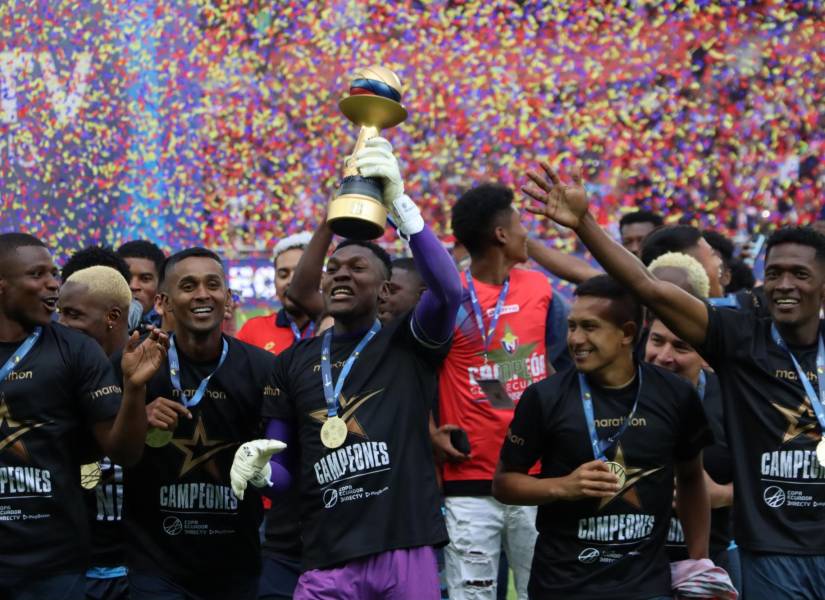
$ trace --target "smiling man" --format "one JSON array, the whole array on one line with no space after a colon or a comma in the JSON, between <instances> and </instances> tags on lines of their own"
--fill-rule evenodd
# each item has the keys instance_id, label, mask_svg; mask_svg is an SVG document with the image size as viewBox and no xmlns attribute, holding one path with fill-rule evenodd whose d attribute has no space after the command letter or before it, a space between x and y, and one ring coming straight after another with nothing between
<instances>
[{"instance_id":1,"label":"smiling man","mask_svg":"<svg viewBox=\"0 0 825 600\"><path fill-rule=\"evenodd\" d=\"M233 454L241 443L261 436L261 407L265 397L273 389L268 380L273 371L273 355L220 333L229 292L222 264L217 254L202 248L189 248L170 257L163 266L163 310L175 318L168 360L150 381L144 398L150 428L142 461L125 471L124 519L127 530L127 554L131 599L136 600L164 598L233 599L242 600L256 598L260 560L258 528L262 515L262 499L254 493L241 502L232 492L228 476Z\"/></svg>"},{"instance_id":2,"label":"smiling man","mask_svg":"<svg viewBox=\"0 0 825 600\"><path fill-rule=\"evenodd\" d=\"M153 331L141 345L134 337L126 347L121 366L124 373L123 397L109 360L93 338L51 321L58 301L57 270L45 245L38 239L23 233L0 234L0 443L0 499L3 505L0 534L0 598L58 598L72 600L85 598L84 572L89 556L89 532L78 474L84 458L80 449L98 446L107 455L123 463L134 463L140 456L147 427L142 395L146 384L164 357L164 336Z\"/></svg>"},{"instance_id":3,"label":"smiling man","mask_svg":"<svg viewBox=\"0 0 825 600\"><path fill-rule=\"evenodd\" d=\"M718 374L721 384L728 442L734 463L734 536L742 551L743 591L748 600L778 600L821 597L825 567L825 485L825 446L821 446L825 415L822 404L825 393L825 352L820 311L825 299L825 237L810 228L788 228L777 231L767 241L765 265L765 292L771 317L761 318L748 311L714 308L672 284L655 278L632 256L609 238L589 211L586 193L579 176L570 184L564 184L547 164L542 165L544 173L529 173L533 185L522 189L539 203L533 210L573 229L603 267L648 305L672 332L696 349Z\"/></svg>"},{"instance_id":4,"label":"smiling man","mask_svg":"<svg viewBox=\"0 0 825 600\"><path fill-rule=\"evenodd\" d=\"M611 278L602 274L579 285L568 319L568 347L576 365L529 387L522 396L504 442L493 489L497 499L508 504L540 506L536 525L539 532L530 578L530 597L539 600L577 598L586 600L608 598L619 600L671 598L670 567L664 551L676 475L677 501L691 558L705 558L708 550L709 512L702 470L701 449L711 438L698 397L689 383L662 369L634 362L633 350L641 325L641 307L629 293ZM528 475L529 468L541 459L541 473L538 478Z\"/></svg>"},{"instance_id":5,"label":"smiling man","mask_svg":"<svg viewBox=\"0 0 825 600\"><path fill-rule=\"evenodd\" d=\"M434 547L447 542L427 425L436 383L436 369L448 350L460 296L460 281L453 262L404 191L397 163L388 141L375 137L354 157L362 176L382 179L385 202L401 235L408 238L416 265L428 288L412 312L383 324L379 320L379 299L387 297L391 266L387 253L371 242L345 240L334 250L322 277L322 263L334 236L326 221L319 226L299 265L288 293L309 315L325 309L334 319L334 326L319 337L300 342L278 357L275 396L265 404L265 415L271 418L269 436L289 443L300 459L299 470L304 569L293 597L297 600L334 597L346 600L393 598L400 600L434 600L440 596ZM247 444L236 454L233 483L240 492L250 481L254 486L266 485L259 472L268 455ZM277 489L290 485L278 460L271 468Z\"/></svg>"}]
</instances>

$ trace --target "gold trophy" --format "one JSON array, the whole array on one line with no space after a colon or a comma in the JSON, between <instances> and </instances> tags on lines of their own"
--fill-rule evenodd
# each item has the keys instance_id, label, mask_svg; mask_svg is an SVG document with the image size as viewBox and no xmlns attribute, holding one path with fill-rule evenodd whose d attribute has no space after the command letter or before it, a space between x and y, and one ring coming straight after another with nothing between
<instances>
[{"instance_id":1,"label":"gold trophy","mask_svg":"<svg viewBox=\"0 0 825 600\"><path fill-rule=\"evenodd\" d=\"M348 119L361 127L352 155L363 148L367 140L379 136L381 130L396 126L407 118L407 111L401 103L401 82L394 72L382 66L372 66L355 72L350 85L349 94L339 101L339 108ZM335 199L330 202L328 213L328 221L333 231L340 236L362 240L374 239L383 235L386 224L387 210L383 203L381 182L377 179L362 177L352 162L347 160L341 184Z\"/></svg>"}]
</instances>

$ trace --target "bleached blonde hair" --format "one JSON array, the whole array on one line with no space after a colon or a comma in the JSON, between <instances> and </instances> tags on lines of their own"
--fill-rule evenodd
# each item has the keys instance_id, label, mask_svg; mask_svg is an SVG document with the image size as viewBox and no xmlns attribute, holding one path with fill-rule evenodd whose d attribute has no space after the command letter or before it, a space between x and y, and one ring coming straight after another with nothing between
<instances>
[{"instance_id":1,"label":"bleached blonde hair","mask_svg":"<svg viewBox=\"0 0 825 600\"><path fill-rule=\"evenodd\" d=\"M658 268L663 268L667 267L680 269L685 271L689 282L695 294L701 298L707 298L709 295L709 289L710 283L707 273L700 262L692 256L683 253L673 252L669 252L660 256L650 263L648 268L652 273Z\"/></svg>"},{"instance_id":2,"label":"bleached blonde hair","mask_svg":"<svg viewBox=\"0 0 825 600\"><path fill-rule=\"evenodd\" d=\"M120 308L127 315L132 298L129 285L121 273L111 267L96 265L78 271L72 274L63 284L76 283L87 287L88 291L95 297Z\"/></svg>"}]
</instances>

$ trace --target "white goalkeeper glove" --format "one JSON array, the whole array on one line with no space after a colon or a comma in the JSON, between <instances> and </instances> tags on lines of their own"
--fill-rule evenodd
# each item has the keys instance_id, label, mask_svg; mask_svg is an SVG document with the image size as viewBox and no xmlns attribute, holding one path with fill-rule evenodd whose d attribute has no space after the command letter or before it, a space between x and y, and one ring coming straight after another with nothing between
<instances>
[{"instance_id":1,"label":"white goalkeeper glove","mask_svg":"<svg viewBox=\"0 0 825 600\"><path fill-rule=\"evenodd\" d=\"M392 219L402 236L408 237L421 231L424 227L424 222L419 209L415 204L404 192L404 187L397 160L392 152L392 147L386 139L379 137L368 139L364 147L354 155L355 164L362 176L380 179L383 184L383 203L390 212Z\"/></svg>"},{"instance_id":2,"label":"white goalkeeper glove","mask_svg":"<svg viewBox=\"0 0 825 600\"><path fill-rule=\"evenodd\" d=\"M277 440L265 439L259 439L242 444L236 452L230 471L230 480L233 491L238 498L242 501L248 483L259 488L271 485L271 467L269 462L272 455L279 453L287 447L285 443Z\"/></svg>"}]
</instances>

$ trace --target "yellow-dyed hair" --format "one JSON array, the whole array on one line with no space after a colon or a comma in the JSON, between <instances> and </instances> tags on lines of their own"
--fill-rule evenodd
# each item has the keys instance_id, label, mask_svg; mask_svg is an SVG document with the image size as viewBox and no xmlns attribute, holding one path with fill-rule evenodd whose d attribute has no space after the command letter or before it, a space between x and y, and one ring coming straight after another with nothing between
<instances>
[{"instance_id":1,"label":"yellow-dyed hair","mask_svg":"<svg viewBox=\"0 0 825 600\"><path fill-rule=\"evenodd\" d=\"M699 261L693 257L683 253L669 252L660 256L649 264L648 268L652 273L658 268L670 267L684 270L695 294L701 298L707 298L709 294L709 287L710 283L707 273Z\"/></svg>"},{"instance_id":2,"label":"yellow-dyed hair","mask_svg":"<svg viewBox=\"0 0 825 600\"><path fill-rule=\"evenodd\" d=\"M131 291L128 284L122 274L111 267L97 265L77 271L68 278L65 283L76 283L87 287L90 293L95 297L120 308L127 314L132 298Z\"/></svg>"}]
</instances>

